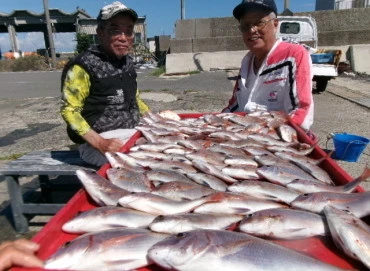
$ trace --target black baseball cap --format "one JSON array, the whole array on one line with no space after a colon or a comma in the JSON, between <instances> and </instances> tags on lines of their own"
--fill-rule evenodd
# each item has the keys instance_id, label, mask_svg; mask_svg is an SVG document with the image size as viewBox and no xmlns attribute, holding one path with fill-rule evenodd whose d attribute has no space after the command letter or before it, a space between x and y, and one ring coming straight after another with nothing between
<instances>
[{"instance_id":1,"label":"black baseball cap","mask_svg":"<svg viewBox=\"0 0 370 271\"><path fill-rule=\"evenodd\" d=\"M234 8L233 13L234 17L238 20L246 13L251 11L260 10L264 10L274 12L276 16L277 14L277 8L274 0L243 0L241 3Z\"/></svg>"}]
</instances>

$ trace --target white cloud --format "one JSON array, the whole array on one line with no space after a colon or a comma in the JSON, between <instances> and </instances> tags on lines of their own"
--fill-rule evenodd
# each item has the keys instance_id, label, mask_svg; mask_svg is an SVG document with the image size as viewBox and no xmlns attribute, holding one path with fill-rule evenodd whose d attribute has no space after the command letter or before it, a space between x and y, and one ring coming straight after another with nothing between
<instances>
[{"instance_id":1,"label":"white cloud","mask_svg":"<svg viewBox=\"0 0 370 271\"><path fill-rule=\"evenodd\" d=\"M45 43L43 33L39 32L29 32L27 33L17 33L17 37L19 49L24 52L33 52L41 48L45 48ZM56 52L72 52L76 49L75 33L58 33L53 35L53 38ZM0 47L3 53L4 52L11 50L10 39L8 34L0 34Z\"/></svg>"}]
</instances>

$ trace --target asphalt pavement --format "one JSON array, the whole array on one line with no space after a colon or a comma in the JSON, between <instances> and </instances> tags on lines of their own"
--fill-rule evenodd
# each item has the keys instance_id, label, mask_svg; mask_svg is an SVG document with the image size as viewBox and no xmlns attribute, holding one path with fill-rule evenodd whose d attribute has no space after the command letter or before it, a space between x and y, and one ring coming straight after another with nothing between
<instances>
[{"instance_id":1,"label":"asphalt pavement","mask_svg":"<svg viewBox=\"0 0 370 271\"><path fill-rule=\"evenodd\" d=\"M70 149L72 144L66 135L64 123L59 114L60 102L60 70L50 72L34 72L0 73L0 111L2 118L0 118L0 166L17 156L36 150L57 150ZM155 113L162 110L173 110L179 112L220 112L231 96L232 88L237 76L237 70L205 72L195 74L179 76L166 76L156 77L151 75L152 69L138 69L138 87L144 100ZM327 90L321 94L314 93L315 113L315 120L312 130L320 139L319 144L322 149L333 149L333 142L326 137L332 133L346 132L370 138L370 82L368 77L343 76L329 82ZM0 241L20 237L14 231L11 220L6 184L4 178L0 175ZM353 177L358 177L370 160L370 147L368 147L361 156L358 162L354 163L337 160L338 164ZM26 178L21 178L21 183L25 193L29 195L38 194L38 182L34 175ZM31 232L24 236L31 237L51 218L41 216L31 218ZM368 183L364 183L363 187L368 188Z\"/></svg>"}]
</instances>

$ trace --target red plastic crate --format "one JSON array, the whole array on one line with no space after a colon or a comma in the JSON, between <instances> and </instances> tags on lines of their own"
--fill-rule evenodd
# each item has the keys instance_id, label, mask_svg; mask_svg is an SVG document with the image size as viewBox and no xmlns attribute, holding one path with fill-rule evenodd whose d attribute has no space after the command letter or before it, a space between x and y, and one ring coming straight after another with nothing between
<instances>
[{"instance_id":1,"label":"red plastic crate","mask_svg":"<svg viewBox=\"0 0 370 271\"><path fill-rule=\"evenodd\" d=\"M74 239L80 235L64 233L61 228L64 223L71 219L79 212L89 210L97 207L87 194L84 189L80 189L73 197L45 226L40 232L36 234L32 240L42 245L37 255L42 259L46 259L54 253L65 243ZM320 260L345 269L351 269L364 270L366 269L362 263L346 256L343 252L336 248L330 237L315 237L302 240L287 241L283 240L276 240L274 242L311 256ZM347 174L333 159L329 158L320 164L322 168L326 170L331 176L334 181L339 185L345 184L352 181L352 177ZM311 144L315 144L312 140L306 136L305 132L299 127L291 123L292 126L297 130L300 142ZM128 152L130 147L134 144L137 139L141 137L141 133L137 132L126 144L121 150L123 152ZM320 148L317 145L310 156L317 159L328 155ZM155 271L164 270L159 267L153 265L140 269L140 271ZM108 163L100 168L98 172L101 176L106 177L106 171L110 166ZM15 271L35 271L48 270L37 268L33 269L19 268L17 267L10 270ZM200 114L179 114L183 118L198 118L205 113ZM363 188L359 187L356 192L364 192Z\"/></svg>"}]
</instances>

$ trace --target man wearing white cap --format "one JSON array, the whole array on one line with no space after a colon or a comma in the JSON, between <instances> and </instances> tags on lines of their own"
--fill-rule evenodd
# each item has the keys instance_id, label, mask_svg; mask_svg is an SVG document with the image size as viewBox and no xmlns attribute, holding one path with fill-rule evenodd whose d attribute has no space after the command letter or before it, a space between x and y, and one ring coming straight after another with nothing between
<instances>
[{"instance_id":1,"label":"man wearing white cap","mask_svg":"<svg viewBox=\"0 0 370 271\"><path fill-rule=\"evenodd\" d=\"M104 137L100 133L120 129L132 129L139 123L140 115L149 110L145 103L139 97L136 79L137 75L131 58L128 54L132 48L134 39L134 26L138 16L136 12L119 2L115 2L102 8L97 18L98 25L97 30L97 35L99 39L99 45L91 48L72 59L65 67L62 76L62 96L63 104L61 108L61 114L67 125L67 131L71 140L80 145L79 148L82 159L93 165L100 166L107 162L104 153L119 151L124 143L121 139Z\"/></svg>"},{"instance_id":2,"label":"man wearing white cap","mask_svg":"<svg viewBox=\"0 0 370 271\"><path fill-rule=\"evenodd\" d=\"M234 8L233 13L234 17L239 21L239 28L242 33L244 42L249 51L242 61L239 77L228 105L222 112L251 112L256 110L277 111L283 111L289 114L290 120L305 130L309 129L313 122L312 71L311 59L308 51L301 45L279 41L276 36L278 25L277 12L277 8L274 0L244 0Z\"/></svg>"}]
</instances>

